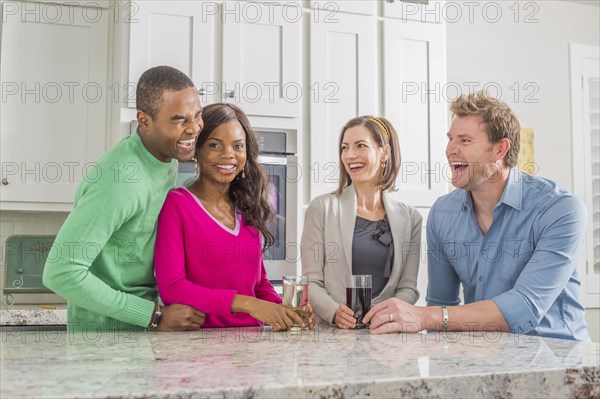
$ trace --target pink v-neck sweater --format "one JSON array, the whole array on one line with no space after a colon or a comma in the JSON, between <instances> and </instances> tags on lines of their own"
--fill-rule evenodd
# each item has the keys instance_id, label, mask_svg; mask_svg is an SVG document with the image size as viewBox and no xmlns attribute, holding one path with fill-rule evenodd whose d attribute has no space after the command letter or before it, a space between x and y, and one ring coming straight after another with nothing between
<instances>
[{"instance_id":1,"label":"pink v-neck sweater","mask_svg":"<svg viewBox=\"0 0 600 399\"><path fill-rule=\"evenodd\" d=\"M155 265L159 294L165 304L177 303L190 305L206 314L205 328L248 326L263 325L259 321L245 313L231 313L231 305L236 293L278 303L281 299L267 278L261 251L261 236L255 228L246 225L244 216L236 212L236 225L234 230L229 229L211 216L202 205L198 198L185 188L178 188L168 194L158 219L158 228L155 249Z\"/></svg>"}]
</instances>

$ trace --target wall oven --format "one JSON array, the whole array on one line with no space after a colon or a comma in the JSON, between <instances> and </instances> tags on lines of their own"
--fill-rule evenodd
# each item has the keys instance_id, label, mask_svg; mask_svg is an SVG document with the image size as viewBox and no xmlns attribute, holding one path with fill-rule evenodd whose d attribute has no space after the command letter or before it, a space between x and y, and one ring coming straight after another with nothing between
<instances>
[{"instance_id":1,"label":"wall oven","mask_svg":"<svg viewBox=\"0 0 600 399\"><path fill-rule=\"evenodd\" d=\"M269 226L269 230L275 238L275 243L264 253L265 266L269 279L276 284L280 282L282 275L297 275L297 255L300 251L297 233L298 186L300 178L300 172L296 150L297 142L297 135L295 130L287 129L254 129L260 146L259 161L269 174L269 196L274 212L274 217Z\"/></svg>"}]
</instances>

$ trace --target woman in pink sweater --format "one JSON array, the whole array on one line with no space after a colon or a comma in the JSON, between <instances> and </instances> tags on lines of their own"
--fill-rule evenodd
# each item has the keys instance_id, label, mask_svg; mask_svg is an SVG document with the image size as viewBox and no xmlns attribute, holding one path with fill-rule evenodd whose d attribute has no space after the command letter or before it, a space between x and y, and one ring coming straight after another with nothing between
<instances>
[{"instance_id":1,"label":"woman in pink sweater","mask_svg":"<svg viewBox=\"0 0 600 399\"><path fill-rule=\"evenodd\" d=\"M195 159L199 176L190 186L173 190L168 194L158 219L158 229L155 250L155 265L159 294L165 304L177 303L189 305L207 314L203 327L229 327L270 325L276 331L289 329L293 324L303 325L301 318L284 305L267 278L261 254L274 240L266 225L273 214L268 199L268 178L257 161L259 150L257 140L246 116L240 109L230 104L219 104L205 106L203 113L204 126L197 141Z\"/></svg>"}]
</instances>

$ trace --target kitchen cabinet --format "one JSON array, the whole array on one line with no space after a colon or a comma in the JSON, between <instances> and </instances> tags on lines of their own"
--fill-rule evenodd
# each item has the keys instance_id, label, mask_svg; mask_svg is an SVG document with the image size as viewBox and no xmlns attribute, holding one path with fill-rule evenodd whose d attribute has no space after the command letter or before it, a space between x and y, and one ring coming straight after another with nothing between
<instances>
[{"instance_id":1,"label":"kitchen cabinet","mask_svg":"<svg viewBox=\"0 0 600 399\"><path fill-rule=\"evenodd\" d=\"M340 13L336 15L337 22L333 23L325 20L317 21L311 20L310 27L310 108L310 165L306 165L303 175L304 179L309 179L311 199L326 192L334 191L337 187L339 178L338 153L338 139L340 130L348 120L358 115L377 114L376 44L377 40L376 21L374 17Z\"/></svg>"},{"instance_id":2,"label":"kitchen cabinet","mask_svg":"<svg viewBox=\"0 0 600 399\"><path fill-rule=\"evenodd\" d=\"M151 67L161 65L168 65L176 68L187 74L199 89L205 83L214 82L215 77L213 63L215 43L213 31L217 9L217 4L212 2L192 1L174 1L170 2L156 1L140 1L132 4L136 10L135 19L130 25L129 46L130 50L129 67L129 77L128 102L129 106L135 108L135 84L143 72Z\"/></svg>"},{"instance_id":3,"label":"kitchen cabinet","mask_svg":"<svg viewBox=\"0 0 600 399\"><path fill-rule=\"evenodd\" d=\"M445 46L445 25L385 18L380 22L381 34L377 34L377 23L374 17L341 13L336 14L337 23L311 21L310 64L310 161L306 174L311 197L336 190L339 178L338 155L338 139L341 128L352 117L369 114L387 117L398 132L403 165L397 183L399 190L392 194L400 200L415 206L428 207L440 196L447 192L450 177L444 153L447 118L447 97Z\"/></svg>"},{"instance_id":4,"label":"kitchen cabinet","mask_svg":"<svg viewBox=\"0 0 600 399\"><path fill-rule=\"evenodd\" d=\"M447 192L451 177L451 172L446 161L445 152L448 102L453 94L452 89L446 83L445 28L444 24L431 24L419 22L388 19L383 22L383 82L381 90L383 94L382 114L389 119L398 132L402 161L402 168L397 182L398 190L393 195L400 200L416 206L431 206L436 199Z\"/></svg>"},{"instance_id":5,"label":"kitchen cabinet","mask_svg":"<svg viewBox=\"0 0 600 399\"><path fill-rule=\"evenodd\" d=\"M242 12L239 8L239 14L226 13L227 3L222 4L223 25L222 68L223 94L227 101L241 107L250 116L298 117L302 101L301 70L301 33L302 9L253 3L254 11ZM289 15L287 10L291 10Z\"/></svg>"},{"instance_id":6,"label":"kitchen cabinet","mask_svg":"<svg viewBox=\"0 0 600 399\"><path fill-rule=\"evenodd\" d=\"M350 1L344 0L339 1L321 0L309 0L310 7L313 11L313 18L316 20L328 20L331 22L337 19L338 12L353 13L357 14L374 15L376 11L377 2L370 0L354 0Z\"/></svg>"},{"instance_id":7,"label":"kitchen cabinet","mask_svg":"<svg viewBox=\"0 0 600 399\"><path fill-rule=\"evenodd\" d=\"M288 7L271 4L244 2L157 2L136 2L139 9L138 23L130 25L129 82L136 82L143 71L153 66L166 64L176 67L190 76L201 92L203 103L226 101L238 105L250 116L299 117L302 92L301 81L301 38L302 10L298 7ZM135 107L135 97L131 96L129 107Z\"/></svg>"},{"instance_id":8,"label":"kitchen cabinet","mask_svg":"<svg viewBox=\"0 0 600 399\"><path fill-rule=\"evenodd\" d=\"M389 18L397 18L404 22L409 21L415 21L427 23L432 23L443 24L445 20L451 21L462 18L464 13L473 12L473 9L480 6L474 2L470 4L462 4L458 2L447 2L436 0L423 1L419 0L410 1L402 0L383 0L383 16ZM464 17L468 16L465 13Z\"/></svg>"},{"instance_id":9,"label":"kitchen cabinet","mask_svg":"<svg viewBox=\"0 0 600 399\"><path fill-rule=\"evenodd\" d=\"M93 164L105 150L107 115L107 102L111 95L107 86L108 65L109 17L108 10L104 8L78 7L73 5L24 2L2 2L1 46L2 100L0 106L2 184L0 188L0 206L2 210L45 210L66 211L71 209L77 185L84 178L94 178Z\"/></svg>"}]
</instances>

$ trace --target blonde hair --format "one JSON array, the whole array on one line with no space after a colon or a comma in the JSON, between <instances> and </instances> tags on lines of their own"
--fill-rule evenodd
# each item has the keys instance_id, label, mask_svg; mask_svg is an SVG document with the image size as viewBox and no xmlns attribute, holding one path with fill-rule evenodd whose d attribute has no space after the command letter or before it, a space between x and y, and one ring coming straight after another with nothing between
<instances>
[{"instance_id":1,"label":"blonde hair","mask_svg":"<svg viewBox=\"0 0 600 399\"><path fill-rule=\"evenodd\" d=\"M510 147L504 159L507 166L512 167L517 165L520 146L520 124L516 116L506 103L488 95L486 91L481 91L468 95L463 95L454 100L451 105L450 110L455 117L475 116L479 117L483 123L483 129L488 135L490 143L496 143L505 138L509 139Z\"/></svg>"}]
</instances>

